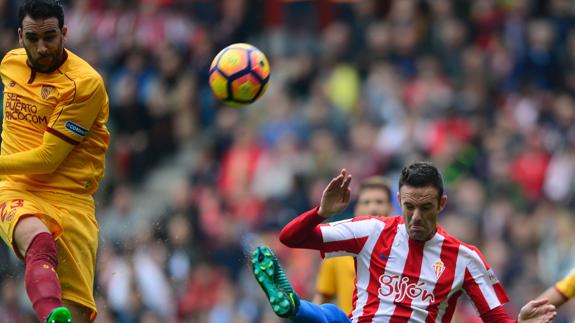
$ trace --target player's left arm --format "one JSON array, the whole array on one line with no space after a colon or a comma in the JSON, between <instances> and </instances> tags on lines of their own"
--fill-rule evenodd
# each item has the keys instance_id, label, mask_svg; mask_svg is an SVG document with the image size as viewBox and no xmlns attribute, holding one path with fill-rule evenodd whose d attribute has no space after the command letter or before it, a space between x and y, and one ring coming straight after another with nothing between
<instances>
[{"instance_id":1,"label":"player's left arm","mask_svg":"<svg viewBox=\"0 0 575 323\"><path fill-rule=\"evenodd\" d=\"M479 313L485 322L495 322L484 318L486 314L488 318L492 314L499 315L501 311L505 312L501 306L508 302L509 298L502 285L479 250L474 246L464 245L461 250L467 259L467 263L464 270L464 275L463 288L473 302ZM501 307L501 310L496 309Z\"/></svg>"},{"instance_id":2,"label":"player's left arm","mask_svg":"<svg viewBox=\"0 0 575 323\"><path fill-rule=\"evenodd\" d=\"M59 105L52 114L41 145L32 149L8 155L0 155L0 175L48 174L54 172L74 148L78 144L88 135L90 129L103 108L107 107L108 99L103 83L98 77L78 81L76 86L77 90L70 103Z\"/></svg>"}]
</instances>

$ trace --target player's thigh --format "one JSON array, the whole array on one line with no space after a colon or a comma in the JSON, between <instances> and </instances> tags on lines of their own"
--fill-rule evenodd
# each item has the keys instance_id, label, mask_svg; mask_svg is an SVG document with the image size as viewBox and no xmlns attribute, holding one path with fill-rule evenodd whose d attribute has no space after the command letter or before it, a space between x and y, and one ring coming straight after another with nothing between
<instances>
[{"instance_id":1,"label":"player's thigh","mask_svg":"<svg viewBox=\"0 0 575 323\"><path fill-rule=\"evenodd\" d=\"M64 306L65 306L71 311L74 323L91 323L92 309L75 303L64 300L63 302Z\"/></svg>"},{"instance_id":2,"label":"player's thigh","mask_svg":"<svg viewBox=\"0 0 575 323\"><path fill-rule=\"evenodd\" d=\"M25 256L29 246L35 236L39 234L44 232L49 233L49 229L41 219L40 217L32 215L24 216L19 219L14 230L13 238L13 242L15 250L19 254Z\"/></svg>"},{"instance_id":3,"label":"player's thigh","mask_svg":"<svg viewBox=\"0 0 575 323\"><path fill-rule=\"evenodd\" d=\"M36 194L26 191L0 188L0 236L8 246L10 246L19 257L23 258L28 245L35 234L42 232L46 230L58 237L61 233L61 223L59 215L56 211L51 209L48 204L44 203Z\"/></svg>"}]
</instances>

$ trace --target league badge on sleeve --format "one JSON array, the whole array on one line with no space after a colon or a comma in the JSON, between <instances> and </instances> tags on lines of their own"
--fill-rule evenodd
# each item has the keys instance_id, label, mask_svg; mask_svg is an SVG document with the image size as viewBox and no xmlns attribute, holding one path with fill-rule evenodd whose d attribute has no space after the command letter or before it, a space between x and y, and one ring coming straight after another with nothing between
<instances>
[{"instance_id":1,"label":"league badge on sleeve","mask_svg":"<svg viewBox=\"0 0 575 323\"><path fill-rule=\"evenodd\" d=\"M67 121L65 124L66 129L73 133L74 134L79 136L84 137L88 134L88 130L77 124L71 121Z\"/></svg>"}]
</instances>

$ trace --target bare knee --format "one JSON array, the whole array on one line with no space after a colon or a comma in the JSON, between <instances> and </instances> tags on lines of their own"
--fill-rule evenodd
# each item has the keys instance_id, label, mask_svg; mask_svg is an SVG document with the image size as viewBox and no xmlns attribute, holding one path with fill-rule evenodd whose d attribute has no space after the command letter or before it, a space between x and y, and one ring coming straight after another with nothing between
<instances>
[{"instance_id":1,"label":"bare knee","mask_svg":"<svg viewBox=\"0 0 575 323\"><path fill-rule=\"evenodd\" d=\"M14 237L15 247L18 254L24 257L28 248L32 240L37 234L45 232L49 233L47 226L38 217L34 216L28 216L30 217L21 218L18 222L15 228L14 233Z\"/></svg>"},{"instance_id":2,"label":"bare knee","mask_svg":"<svg viewBox=\"0 0 575 323\"><path fill-rule=\"evenodd\" d=\"M64 305L65 306L69 309L72 314L73 322L76 323L91 323L92 321L90 320L92 312L92 309L89 308L78 304L66 301L63 301Z\"/></svg>"}]
</instances>

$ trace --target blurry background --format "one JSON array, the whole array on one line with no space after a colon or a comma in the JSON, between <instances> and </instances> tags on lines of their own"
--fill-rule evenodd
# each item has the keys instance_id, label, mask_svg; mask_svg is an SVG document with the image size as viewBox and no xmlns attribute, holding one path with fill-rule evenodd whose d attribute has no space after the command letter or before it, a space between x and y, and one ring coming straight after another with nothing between
<instances>
[{"instance_id":1,"label":"blurry background","mask_svg":"<svg viewBox=\"0 0 575 323\"><path fill-rule=\"evenodd\" d=\"M97 323L168 322L278 322L249 272L244 250L263 240L277 251L297 291L304 299L313 293L319 252L288 250L277 242L277 231L297 214L316 205L326 182L344 166L354 175L354 185L371 174L383 174L395 182L401 166L418 159L432 160L443 171L450 200L439 221L452 235L480 247L513 300L506 307L513 316L522 305L575 267L575 2L567 0L436 0L364 1L322 0L64 0L69 31L67 47L90 62L105 78L110 98L112 143L108 157L107 174L97 196L101 239L96 285L99 314ZM223 47L239 41L252 43L268 55L272 68L271 85L262 100L244 109L225 108L215 102L207 83L210 60ZM22 285L22 266L3 244L0 248L0 322L33 322ZM17 46L17 0L0 0L0 54ZM478 322L475 312L464 296L453 322ZM561 309L557 323L575 319L575 301Z\"/></svg>"}]
</instances>

